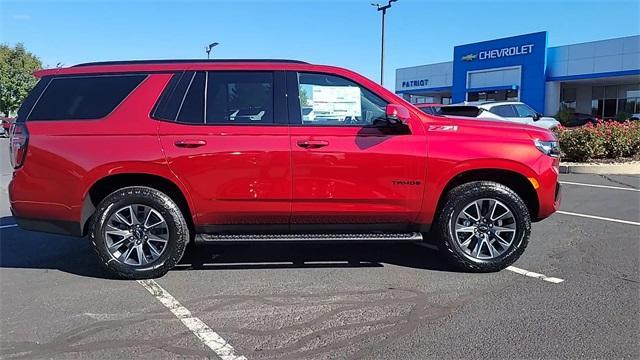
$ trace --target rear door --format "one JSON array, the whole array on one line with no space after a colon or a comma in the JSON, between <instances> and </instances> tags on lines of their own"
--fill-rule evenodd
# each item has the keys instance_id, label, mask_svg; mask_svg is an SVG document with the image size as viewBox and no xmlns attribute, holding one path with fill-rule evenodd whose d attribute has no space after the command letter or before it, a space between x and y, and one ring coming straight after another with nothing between
<instances>
[{"instance_id":1,"label":"rear door","mask_svg":"<svg viewBox=\"0 0 640 360\"><path fill-rule=\"evenodd\" d=\"M385 116L387 101L360 85L346 78L320 73L292 73L288 74L287 88L289 93L300 96L289 96L293 179L292 208L292 229L356 230L369 231L376 229L397 229L409 227L416 217L420 207L426 173L426 138L419 118L412 119L408 133L393 133L372 127L373 121ZM311 108L314 116L304 115L303 109Z\"/></svg>"},{"instance_id":2,"label":"rear door","mask_svg":"<svg viewBox=\"0 0 640 360\"><path fill-rule=\"evenodd\" d=\"M234 231L257 231L250 226L262 226L268 224L280 225L282 232L288 229L291 195L291 170L289 137L283 72L263 71L201 71L176 74L165 90L154 112L154 116L159 120L159 134L170 168L189 190L195 207L200 232Z\"/></svg>"}]
</instances>

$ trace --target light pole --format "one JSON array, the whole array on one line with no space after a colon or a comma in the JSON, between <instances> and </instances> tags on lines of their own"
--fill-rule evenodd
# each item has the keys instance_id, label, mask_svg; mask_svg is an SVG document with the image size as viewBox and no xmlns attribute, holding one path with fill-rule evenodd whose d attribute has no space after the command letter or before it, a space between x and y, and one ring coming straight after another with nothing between
<instances>
[{"instance_id":1,"label":"light pole","mask_svg":"<svg viewBox=\"0 0 640 360\"><path fill-rule=\"evenodd\" d=\"M391 8L393 2L399 1L397 0L389 0L386 6L381 5L377 3L372 3L371 5L376 7L378 11L382 12L381 45L381 55L380 66L381 68L380 83L381 87L383 85L384 67L384 51L385 29L385 17L387 9Z\"/></svg>"},{"instance_id":2,"label":"light pole","mask_svg":"<svg viewBox=\"0 0 640 360\"><path fill-rule=\"evenodd\" d=\"M210 53L215 46L219 45L219 43L218 42L214 42L205 47L205 51L207 54L207 59L211 58L210 57Z\"/></svg>"}]
</instances>

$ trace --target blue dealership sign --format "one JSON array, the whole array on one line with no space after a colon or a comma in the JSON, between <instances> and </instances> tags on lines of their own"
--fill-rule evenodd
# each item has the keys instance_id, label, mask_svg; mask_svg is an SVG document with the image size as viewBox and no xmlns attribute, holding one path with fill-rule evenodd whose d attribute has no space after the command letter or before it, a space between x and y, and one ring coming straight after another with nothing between
<instances>
[{"instance_id":1,"label":"blue dealership sign","mask_svg":"<svg viewBox=\"0 0 640 360\"><path fill-rule=\"evenodd\" d=\"M468 72L514 67L520 67L520 84L503 84L505 89L520 87L520 100L528 104L539 112L544 112L547 35L546 31L458 46L454 48L453 80L452 97L453 102L466 101Z\"/></svg>"}]
</instances>

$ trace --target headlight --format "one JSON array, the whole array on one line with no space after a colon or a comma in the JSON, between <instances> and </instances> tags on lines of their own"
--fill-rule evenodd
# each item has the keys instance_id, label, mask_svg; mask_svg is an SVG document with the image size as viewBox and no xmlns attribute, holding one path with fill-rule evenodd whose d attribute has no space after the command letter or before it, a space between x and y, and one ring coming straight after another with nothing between
<instances>
[{"instance_id":1,"label":"headlight","mask_svg":"<svg viewBox=\"0 0 640 360\"><path fill-rule=\"evenodd\" d=\"M558 141L545 141L536 139L534 142L538 150L547 155L553 157L560 157L560 149Z\"/></svg>"}]
</instances>

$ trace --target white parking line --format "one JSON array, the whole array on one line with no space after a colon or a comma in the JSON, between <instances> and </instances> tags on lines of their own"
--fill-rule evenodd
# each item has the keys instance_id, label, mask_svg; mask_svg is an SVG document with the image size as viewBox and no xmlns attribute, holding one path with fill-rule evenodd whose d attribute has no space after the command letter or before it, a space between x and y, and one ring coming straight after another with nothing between
<instances>
[{"instance_id":1,"label":"white parking line","mask_svg":"<svg viewBox=\"0 0 640 360\"><path fill-rule=\"evenodd\" d=\"M9 224L7 225L0 225L0 229L15 227L19 226L16 224Z\"/></svg>"},{"instance_id":2,"label":"white parking line","mask_svg":"<svg viewBox=\"0 0 640 360\"><path fill-rule=\"evenodd\" d=\"M581 186L600 188L629 191L640 192L640 189L612 186L600 185L592 184L580 183L572 182L560 181L561 184L563 184Z\"/></svg>"},{"instance_id":3,"label":"white parking line","mask_svg":"<svg viewBox=\"0 0 640 360\"><path fill-rule=\"evenodd\" d=\"M632 221L609 218L585 214L582 214L564 211L557 211L557 213L566 215L573 216L588 218L607 221L638 226L640 226L640 222L636 222Z\"/></svg>"},{"instance_id":4,"label":"white parking line","mask_svg":"<svg viewBox=\"0 0 640 360\"><path fill-rule=\"evenodd\" d=\"M554 277L548 277L542 274L537 273L526 270L512 266L510 266L506 268L506 269L513 272L529 277L541 279L541 280L549 282L556 284L560 283L564 281L564 279L562 279Z\"/></svg>"},{"instance_id":5,"label":"white parking line","mask_svg":"<svg viewBox=\"0 0 640 360\"><path fill-rule=\"evenodd\" d=\"M218 334L197 317L192 316L191 312L179 303L174 297L161 287L158 283L153 280L138 280L138 282L162 303L166 307L193 333L207 346L215 352L222 360L246 360L246 357L235 354L234 348Z\"/></svg>"}]
</instances>

